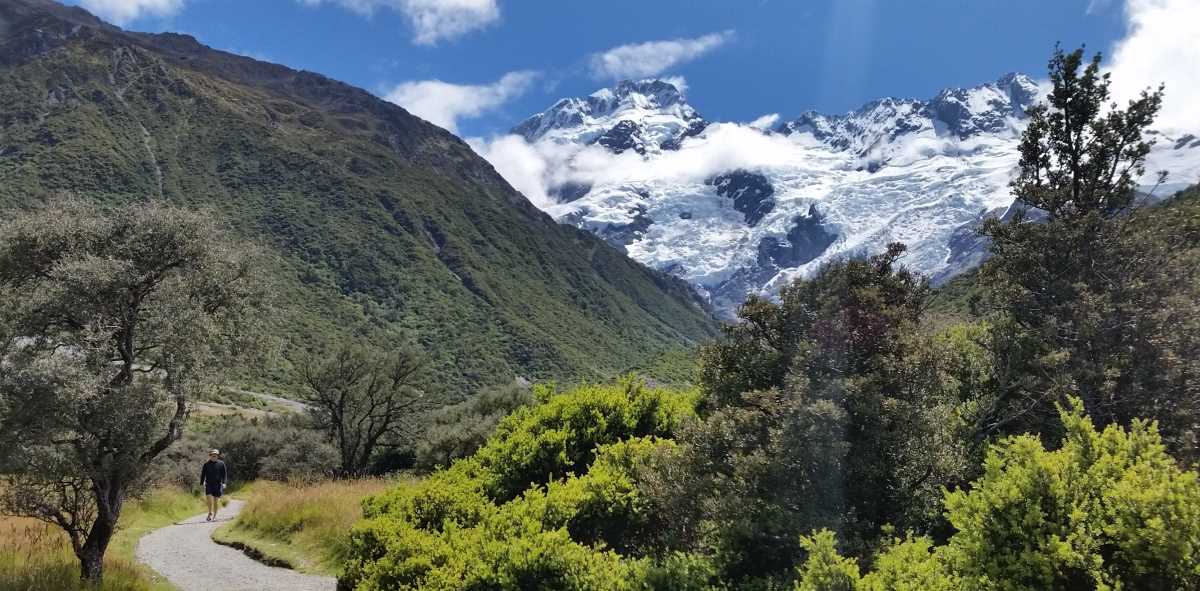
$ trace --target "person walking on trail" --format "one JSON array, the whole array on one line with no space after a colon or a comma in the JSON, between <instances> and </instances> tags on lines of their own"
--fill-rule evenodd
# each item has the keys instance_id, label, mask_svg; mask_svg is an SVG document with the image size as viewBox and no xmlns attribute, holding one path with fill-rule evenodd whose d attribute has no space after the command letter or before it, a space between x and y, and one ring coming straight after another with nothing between
<instances>
[{"instance_id":1,"label":"person walking on trail","mask_svg":"<svg viewBox=\"0 0 1200 591\"><path fill-rule=\"evenodd\" d=\"M201 485L204 489L208 508L208 513L206 521L211 521L216 518L219 507L219 501L227 484L227 469L225 464L220 458L220 451L212 448L209 452L209 458L202 467L200 479Z\"/></svg>"}]
</instances>

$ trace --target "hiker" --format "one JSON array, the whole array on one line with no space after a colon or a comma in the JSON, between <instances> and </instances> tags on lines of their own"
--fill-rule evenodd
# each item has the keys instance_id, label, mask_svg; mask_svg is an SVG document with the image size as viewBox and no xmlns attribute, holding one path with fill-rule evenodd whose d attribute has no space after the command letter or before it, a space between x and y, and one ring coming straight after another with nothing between
<instances>
[{"instance_id":1,"label":"hiker","mask_svg":"<svg viewBox=\"0 0 1200 591\"><path fill-rule=\"evenodd\" d=\"M215 520L219 507L219 501L227 484L227 469L225 464L220 458L220 451L212 448L209 452L209 458L202 467L200 481L205 493L208 509L207 521Z\"/></svg>"}]
</instances>

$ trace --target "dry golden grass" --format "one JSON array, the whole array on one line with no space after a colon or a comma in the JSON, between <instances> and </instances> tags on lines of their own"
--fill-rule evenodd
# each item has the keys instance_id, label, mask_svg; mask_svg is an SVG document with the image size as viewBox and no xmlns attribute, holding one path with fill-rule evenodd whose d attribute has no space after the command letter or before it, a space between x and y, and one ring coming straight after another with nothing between
<instances>
[{"instance_id":1,"label":"dry golden grass","mask_svg":"<svg viewBox=\"0 0 1200 591\"><path fill-rule=\"evenodd\" d=\"M303 570L327 574L336 574L347 555L350 528L361 518L361 503L366 497L380 493L407 480L394 478L330 481L306 485L257 482L245 489L247 504L234 522L218 531L214 537L222 541L234 541L249 545L270 557L284 560Z\"/></svg>"},{"instance_id":2,"label":"dry golden grass","mask_svg":"<svg viewBox=\"0 0 1200 591\"><path fill-rule=\"evenodd\" d=\"M65 534L58 528L33 519L14 517L0 517L0 591L72 591L88 589L79 581L79 566ZM127 505L121 519L121 528L111 544L106 557L103 591L166 591L174 588L147 568L138 564L133 556L137 541L143 534L199 511L199 500L191 494L176 489L162 489L154 491L142 499Z\"/></svg>"}]
</instances>

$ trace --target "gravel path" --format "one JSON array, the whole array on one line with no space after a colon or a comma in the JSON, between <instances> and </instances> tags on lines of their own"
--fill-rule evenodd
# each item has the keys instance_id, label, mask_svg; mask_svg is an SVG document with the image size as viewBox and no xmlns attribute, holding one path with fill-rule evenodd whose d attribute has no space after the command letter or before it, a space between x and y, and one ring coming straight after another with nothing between
<instances>
[{"instance_id":1,"label":"gravel path","mask_svg":"<svg viewBox=\"0 0 1200 591\"><path fill-rule=\"evenodd\" d=\"M210 539L213 530L231 520L243 506L243 501L231 500L228 506L220 510L218 521L206 522L203 514L152 532L139 541L136 551L137 558L165 577L182 591L329 591L336 589L335 578L306 575L287 569L266 566L248 557L238 550L217 544Z\"/></svg>"}]
</instances>

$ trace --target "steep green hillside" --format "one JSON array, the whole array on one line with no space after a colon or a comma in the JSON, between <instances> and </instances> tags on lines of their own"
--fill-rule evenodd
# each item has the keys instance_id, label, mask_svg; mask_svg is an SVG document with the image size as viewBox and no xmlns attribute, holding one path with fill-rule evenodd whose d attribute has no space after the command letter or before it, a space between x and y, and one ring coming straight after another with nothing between
<instances>
[{"instance_id":1,"label":"steep green hillside","mask_svg":"<svg viewBox=\"0 0 1200 591\"><path fill-rule=\"evenodd\" d=\"M148 198L212 207L243 232L271 246L279 261L265 272L279 283L282 302L278 329L292 352L333 335L383 340L399 336L416 340L432 354L445 380L455 390L515 376L568 379L604 377L713 334L713 321L684 283L638 265L588 233L558 225L523 198L461 140L368 93L327 78L213 50L184 35L124 33L83 12L43 0L0 0L0 205L15 208L63 191L109 202ZM283 362L273 377L287 379Z\"/></svg>"}]
</instances>

